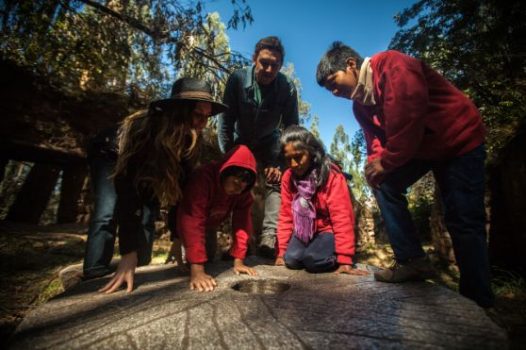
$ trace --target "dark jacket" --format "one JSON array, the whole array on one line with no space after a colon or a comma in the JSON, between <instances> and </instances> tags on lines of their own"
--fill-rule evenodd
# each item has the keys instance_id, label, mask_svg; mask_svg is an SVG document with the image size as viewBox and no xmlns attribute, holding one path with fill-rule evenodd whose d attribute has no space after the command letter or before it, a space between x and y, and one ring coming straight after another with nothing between
<instances>
[{"instance_id":1,"label":"dark jacket","mask_svg":"<svg viewBox=\"0 0 526 350\"><path fill-rule=\"evenodd\" d=\"M242 144L249 147L256 157L260 161L259 153L265 155L267 165L276 165L279 154L279 140L280 134L279 129L281 125L285 128L299 122L297 92L293 82L280 72L264 96L259 105L255 98L255 91L257 83L254 76L254 66L236 70L229 78L225 89L223 102L229 106L228 110L219 116L218 136L221 152L227 152L236 144Z\"/></svg>"},{"instance_id":2,"label":"dark jacket","mask_svg":"<svg viewBox=\"0 0 526 350\"><path fill-rule=\"evenodd\" d=\"M87 148L87 152L88 162L94 158L104 158L112 161L116 161L118 156L118 147L117 140L118 124L109 128L103 130L97 134L89 140Z\"/></svg>"},{"instance_id":3,"label":"dark jacket","mask_svg":"<svg viewBox=\"0 0 526 350\"><path fill-rule=\"evenodd\" d=\"M130 159L128 164L126 173L120 175L115 178L115 187L117 195L116 214L116 220L118 225L119 247L121 255L136 251L151 243L146 241L144 232L143 211L159 207L159 202L152 189L143 187L138 189L134 183L138 168L142 162L136 159ZM181 177L178 179L182 187L193 169L193 163L184 159L179 165L182 169ZM156 217L159 214L155 213Z\"/></svg>"}]
</instances>

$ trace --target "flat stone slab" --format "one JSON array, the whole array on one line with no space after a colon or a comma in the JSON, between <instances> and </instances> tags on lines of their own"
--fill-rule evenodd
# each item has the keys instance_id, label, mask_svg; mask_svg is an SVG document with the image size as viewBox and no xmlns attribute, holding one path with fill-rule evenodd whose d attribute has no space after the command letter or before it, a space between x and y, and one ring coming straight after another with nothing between
<instances>
[{"instance_id":1,"label":"flat stone slab","mask_svg":"<svg viewBox=\"0 0 526 350\"><path fill-rule=\"evenodd\" d=\"M276 349L413 349L432 348L463 349L507 349L507 337L505 331L492 322L475 303L443 287L427 282L392 284L375 282L373 276L335 275L331 273L315 274L262 264L262 260L250 258L248 264L256 267L259 276L235 275L231 269L231 262L217 262L207 270L215 276L219 286L214 292L198 293L189 289L189 278L180 268L169 266L151 266L138 269L136 280L137 288L129 294L122 291L109 295L103 295L96 292L109 278L84 282L36 309L20 324L10 344L11 349Z\"/></svg>"}]
</instances>

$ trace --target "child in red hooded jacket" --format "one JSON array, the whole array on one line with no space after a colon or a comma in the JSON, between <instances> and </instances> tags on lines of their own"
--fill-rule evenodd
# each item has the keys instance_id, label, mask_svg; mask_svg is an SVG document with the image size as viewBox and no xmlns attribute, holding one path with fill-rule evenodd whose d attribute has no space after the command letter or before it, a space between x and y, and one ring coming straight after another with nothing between
<instances>
[{"instance_id":1,"label":"child in red hooded jacket","mask_svg":"<svg viewBox=\"0 0 526 350\"><path fill-rule=\"evenodd\" d=\"M204 264L213 259L216 241L215 228L232 214L233 243L229 254L234 258L234 270L236 274L243 273L255 275L255 270L245 265L243 261L246 255L249 237L252 232L252 223L251 210L253 202L253 198L250 191L256 180L256 161L250 150L245 146L239 145L226 154L222 162L212 162L197 169L193 174L185 187L183 199L177 211L177 228L185 248L186 258L190 265L190 289L201 291L212 291L217 285L215 280L205 272Z\"/></svg>"},{"instance_id":2,"label":"child in red hooded jacket","mask_svg":"<svg viewBox=\"0 0 526 350\"><path fill-rule=\"evenodd\" d=\"M336 270L336 273L344 273L356 275L367 275L366 271L353 269L353 256L355 252L354 217L346 180L339 167L331 162L322 145L308 130L299 126L290 126L284 132L281 138L281 143L286 163L289 168L283 174L281 191L282 199L278 223L278 251L275 265L284 265L292 269L304 268L310 272L322 272Z\"/></svg>"}]
</instances>

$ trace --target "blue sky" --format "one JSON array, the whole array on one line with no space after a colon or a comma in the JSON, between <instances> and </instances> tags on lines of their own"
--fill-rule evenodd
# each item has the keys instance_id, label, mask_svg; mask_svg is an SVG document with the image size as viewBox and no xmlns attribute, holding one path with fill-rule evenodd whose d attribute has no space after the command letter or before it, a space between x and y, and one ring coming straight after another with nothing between
<instances>
[{"instance_id":1,"label":"blue sky","mask_svg":"<svg viewBox=\"0 0 526 350\"><path fill-rule=\"evenodd\" d=\"M256 41L268 35L275 35L281 38L286 50L285 62L294 64L296 74L302 85L302 99L311 104L311 113L319 116L321 137L327 148L330 146L337 125L342 124L351 138L359 127L352 114L352 103L348 100L334 97L316 83L315 74L317 65L321 57L333 41L339 40L352 47L365 57L386 49L397 30L393 18L397 13L413 4L417 0L323 0L248 0L254 17L253 24L237 30L228 30L231 48L251 58ZM206 5L207 11L218 11L224 23L230 18L233 10L229 0L214 0Z\"/></svg>"}]
</instances>

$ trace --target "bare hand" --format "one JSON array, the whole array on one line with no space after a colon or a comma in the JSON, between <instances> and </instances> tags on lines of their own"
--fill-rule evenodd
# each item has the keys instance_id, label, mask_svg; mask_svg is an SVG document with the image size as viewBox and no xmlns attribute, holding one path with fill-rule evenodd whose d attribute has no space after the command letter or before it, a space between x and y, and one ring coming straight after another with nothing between
<instances>
[{"instance_id":1,"label":"bare hand","mask_svg":"<svg viewBox=\"0 0 526 350\"><path fill-rule=\"evenodd\" d=\"M256 271L254 269L247 266L243 263L243 260L239 259L235 258L237 259L234 259L234 265L233 269L235 274L237 275L242 274L247 274L251 276L253 276L257 275Z\"/></svg>"},{"instance_id":2,"label":"bare hand","mask_svg":"<svg viewBox=\"0 0 526 350\"><path fill-rule=\"evenodd\" d=\"M120 261L116 271L112 279L103 287L98 291L107 294L112 293L118 289L119 289L122 284L126 283L128 293L133 290L134 278L135 269L137 265L137 254L135 251L127 254L123 255Z\"/></svg>"},{"instance_id":3,"label":"bare hand","mask_svg":"<svg viewBox=\"0 0 526 350\"><path fill-rule=\"evenodd\" d=\"M284 266L285 264L284 258L282 257L277 257L274 264L276 265L274 266Z\"/></svg>"},{"instance_id":4,"label":"bare hand","mask_svg":"<svg viewBox=\"0 0 526 350\"><path fill-rule=\"evenodd\" d=\"M270 184L278 184L281 180L281 176L282 174L279 168L275 167L268 167L264 169L265 179L266 177L266 182Z\"/></svg>"},{"instance_id":5,"label":"bare hand","mask_svg":"<svg viewBox=\"0 0 526 350\"><path fill-rule=\"evenodd\" d=\"M361 276L369 275L369 272L355 268L354 268L350 265L340 265L336 271L333 273L338 274L345 274Z\"/></svg>"},{"instance_id":6,"label":"bare hand","mask_svg":"<svg viewBox=\"0 0 526 350\"><path fill-rule=\"evenodd\" d=\"M378 188L383 179L385 174L385 170L381 163L381 158L375 158L368 163L365 167L365 176L367 181L370 186L374 188Z\"/></svg>"},{"instance_id":7,"label":"bare hand","mask_svg":"<svg viewBox=\"0 0 526 350\"><path fill-rule=\"evenodd\" d=\"M199 264L191 264L190 289L192 290L196 290L200 292L207 291L213 291L217 284L213 277L207 274L206 273L203 265Z\"/></svg>"}]
</instances>

